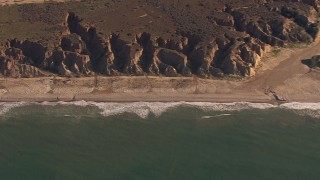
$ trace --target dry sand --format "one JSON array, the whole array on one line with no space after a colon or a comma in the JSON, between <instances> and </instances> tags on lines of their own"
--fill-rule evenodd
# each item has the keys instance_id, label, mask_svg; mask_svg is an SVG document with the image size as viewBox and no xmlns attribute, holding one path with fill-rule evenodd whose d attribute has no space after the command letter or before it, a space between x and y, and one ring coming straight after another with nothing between
<instances>
[{"instance_id":1,"label":"dry sand","mask_svg":"<svg viewBox=\"0 0 320 180\"><path fill-rule=\"evenodd\" d=\"M77 100L115 102L152 101L181 101L222 102L236 102L240 101L255 102L280 103L275 98L271 91L290 102L320 102L320 74L319 70L312 70L301 62L301 60L311 58L313 55L320 54L320 42L318 41L308 47L297 49L284 49L279 57L266 58L262 67L255 76L246 80L237 81L233 80L219 80L179 77L175 78L161 77L115 77L61 78L30 78L24 79L0 78L0 101L72 101Z\"/></svg>"}]
</instances>

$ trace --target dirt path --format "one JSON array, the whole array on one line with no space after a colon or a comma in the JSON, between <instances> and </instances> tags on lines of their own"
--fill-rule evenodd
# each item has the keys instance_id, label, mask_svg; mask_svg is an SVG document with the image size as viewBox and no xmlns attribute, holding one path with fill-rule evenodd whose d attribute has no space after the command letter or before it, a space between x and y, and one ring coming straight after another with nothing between
<instances>
[{"instance_id":1,"label":"dirt path","mask_svg":"<svg viewBox=\"0 0 320 180\"><path fill-rule=\"evenodd\" d=\"M290 49L285 49L283 53L279 57L271 59L266 63L278 63L278 65L271 69L263 69L257 73L257 75L249 80L248 79L248 84L261 87L267 87L265 86L275 87L282 84L286 80L293 77L303 75L309 72L311 70L306 65L302 64L301 60L305 59L309 59L315 55L320 54L320 42L317 42L315 45L309 48L297 49L292 50ZM272 61L279 61L277 62L270 62Z\"/></svg>"},{"instance_id":2,"label":"dirt path","mask_svg":"<svg viewBox=\"0 0 320 180\"><path fill-rule=\"evenodd\" d=\"M280 56L270 59L266 62L265 67L262 67L260 71L258 71L257 75L244 82L239 88L246 91L258 90L256 91L266 91L271 90L276 92L286 99L291 100L301 100L313 98L318 99L317 96L320 96L320 73L312 70L301 62L302 60L309 59L313 56L320 54L320 41L317 41L309 47L298 49L299 48L291 49L284 49Z\"/></svg>"}]
</instances>

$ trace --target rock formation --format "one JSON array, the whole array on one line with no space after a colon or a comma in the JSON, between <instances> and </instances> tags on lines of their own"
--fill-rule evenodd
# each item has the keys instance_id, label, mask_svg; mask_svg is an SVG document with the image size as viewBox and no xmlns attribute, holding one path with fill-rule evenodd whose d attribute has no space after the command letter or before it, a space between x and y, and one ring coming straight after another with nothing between
<instances>
[{"instance_id":1,"label":"rock formation","mask_svg":"<svg viewBox=\"0 0 320 180\"><path fill-rule=\"evenodd\" d=\"M302 62L307 65L311 68L320 68L320 55L315 55L317 56L313 56L312 58L307 60L303 60Z\"/></svg>"}]
</instances>

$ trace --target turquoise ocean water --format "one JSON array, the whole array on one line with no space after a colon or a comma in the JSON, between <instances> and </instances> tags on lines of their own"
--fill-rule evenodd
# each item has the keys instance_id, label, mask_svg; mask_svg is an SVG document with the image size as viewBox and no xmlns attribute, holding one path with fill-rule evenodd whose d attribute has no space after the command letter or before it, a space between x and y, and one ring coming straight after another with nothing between
<instances>
[{"instance_id":1,"label":"turquoise ocean water","mask_svg":"<svg viewBox=\"0 0 320 180\"><path fill-rule=\"evenodd\" d=\"M233 103L225 104L205 103L104 103L82 102L60 103L0 103L0 180L7 180L54 180L58 179L75 180L87 179L92 180L178 180L251 179L257 180L264 179L286 179L290 180L313 179L320 179L320 104L309 104L293 103L276 106L268 104Z\"/></svg>"}]
</instances>

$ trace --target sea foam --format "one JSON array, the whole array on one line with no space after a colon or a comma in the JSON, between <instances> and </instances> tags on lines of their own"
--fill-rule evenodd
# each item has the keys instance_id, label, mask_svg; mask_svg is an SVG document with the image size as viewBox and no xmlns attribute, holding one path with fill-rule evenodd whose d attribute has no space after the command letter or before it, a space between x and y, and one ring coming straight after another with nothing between
<instances>
[{"instance_id":1,"label":"sea foam","mask_svg":"<svg viewBox=\"0 0 320 180\"><path fill-rule=\"evenodd\" d=\"M313 110L320 110L320 103L303 103L293 102L291 103L286 103L279 106L282 108L296 110L302 110L306 109Z\"/></svg>"},{"instance_id":2,"label":"sea foam","mask_svg":"<svg viewBox=\"0 0 320 180\"><path fill-rule=\"evenodd\" d=\"M309 115L315 117L320 117L320 103L299 103L297 102L281 104L282 105L276 105L265 103L233 102L235 103L222 103L200 102L141 102L123 103L101 102L88 102L84 101L64 102L53 102L31 103L22 102L10 103L6 103L4 102L0 103L0 115L6 113L12 109L23 106L31 105L54 106L60 105L65 106L69 106L71 105L81 107L89 107L87 106L97 107L100 111L101 115L106 116L111 116L126 113L133 113L137 115L142 118L147 118L151 113L155 116L159 116L168 110L173 109L179 107L188 107L200 109L206 111L219 111L223 112L234 111L238 111L248 109L266 109L277 108L289 110L292 110L302 115Z\"/></svg>"},{"instance_id":3,"label":"sea foam","mask_svg":"<svg viewBox=\"0 0 320 180\"><path fill-rule=\"evenodd\" d=\"M320 118L320 103L303 103L293 102L291 103L287 103L280 105L280 108L291 110L292 110L298 114L301 115L305 115L317 118Z\"/></svg>"},{"instance_id":4,"label":"sea foam","mask_svg":"<svg viewBox=\"0 0 320 180\"><path fill-rule=\"evenodd\" d=\"M0 115L8 112L9 111L14 108L20 107L28 104L24 102L8 102L10 103L4 102L0 102Z\"/></svg>"}]
</instances>

